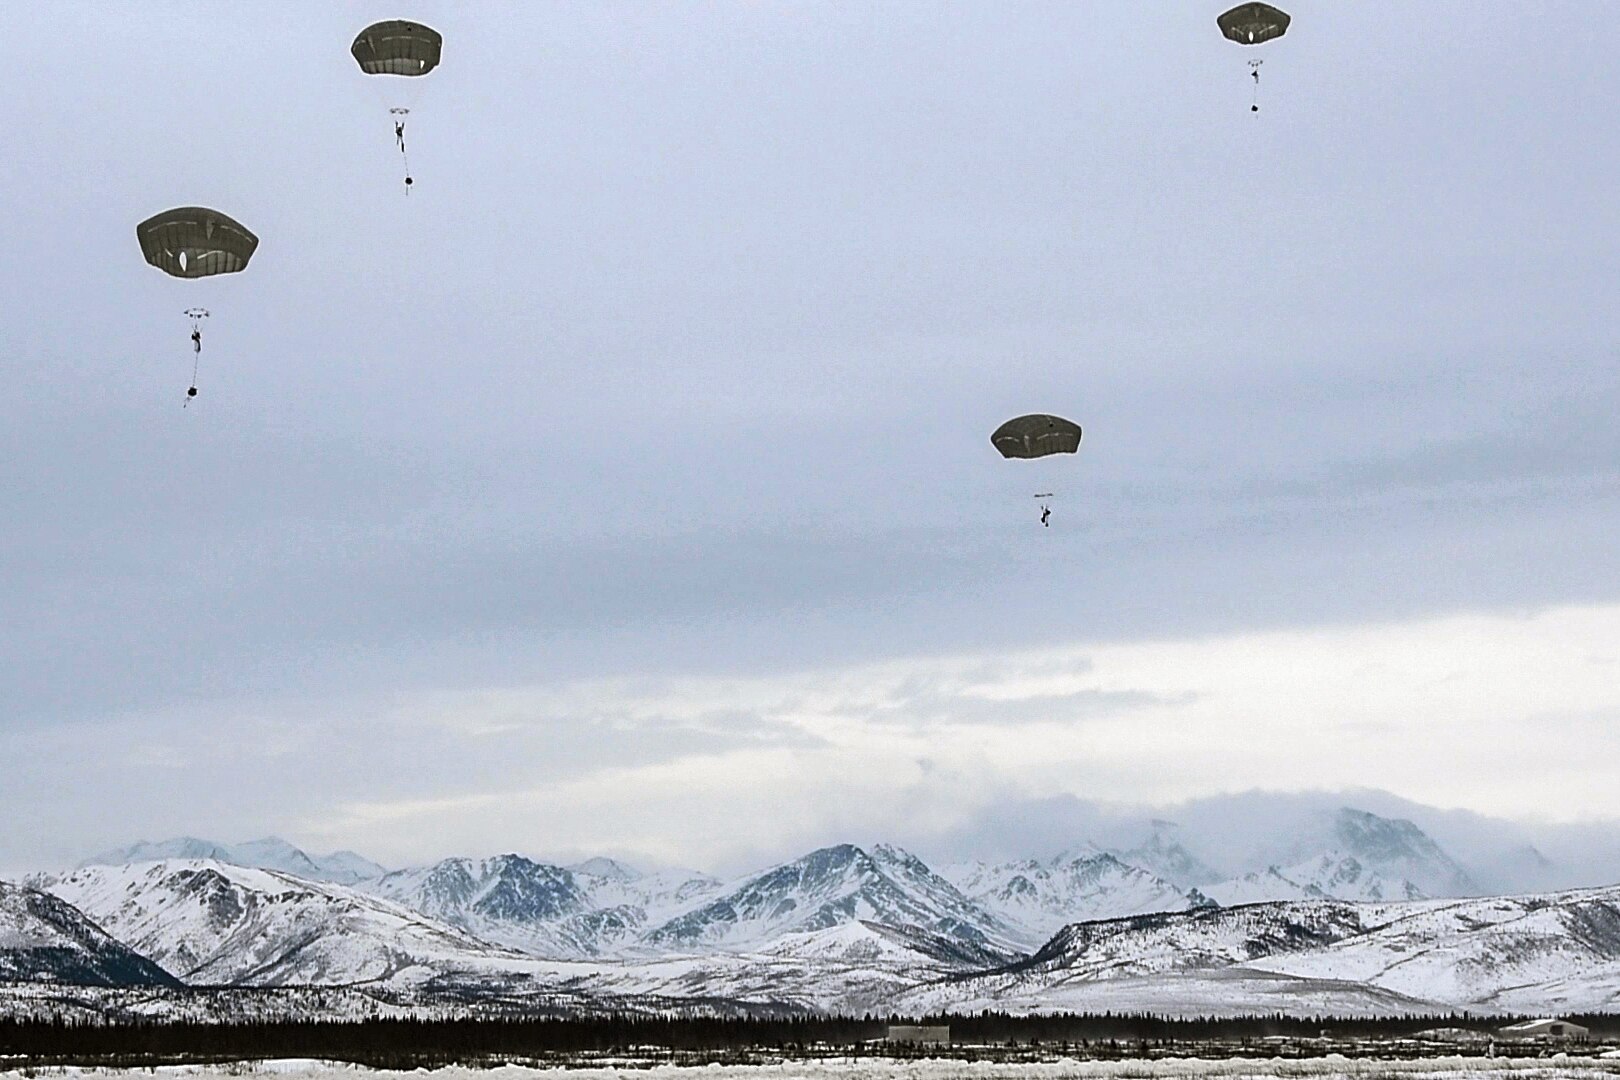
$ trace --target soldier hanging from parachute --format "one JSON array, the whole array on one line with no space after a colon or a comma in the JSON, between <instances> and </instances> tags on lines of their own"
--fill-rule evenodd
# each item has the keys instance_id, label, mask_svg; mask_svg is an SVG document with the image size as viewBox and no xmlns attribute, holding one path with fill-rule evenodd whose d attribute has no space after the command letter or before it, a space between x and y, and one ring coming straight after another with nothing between
<instances>
[{"instance_id":1,"label":"soldier hanging from parachute","mask_svg":"<svg viewBox=\"0 0 1620 1080\"><path fill-rule=\"evenodd\" d=\"M210 316L207 309L193 307L186 310L185 314L191 319L192 328L190 338L193 346L194 356L193 374L191 384L187 392L187 401L183 403L183 407L189 405L189 401L198 394L197 380L200 363L200 355L202 346L201 331L201 320Z\"/></svg>"},{"instance_id":2,"label":"soldier hanging from parachute","mask_svg":"<svg viewBox=\"0 0 1620 1080\"><path fill-rule=\"evenodd\" d=\"M442 36L431 28L405 20L388 20L365 27L352 43L351 52L363 72L368 75L391 75L414 78L426 75L439 65L442 52ZM406 123L411 109L402 105L391 107L397 147L402 156L406 194L409 195L413 183L406 146Z\"/></svg>"},{"instance_id":3,"label":"soldier hanging from parachute","mask_svg":"<svg viewBox=\"0 0 1620 1080\"><path fill-rule=\"evenodd\" d=\"M1037 459L1056 454L1075 454L1078 450L1082 435L1080 426L1060 417L1047 414L1030 414L1009 420L996 429L991 438L992 444L1005 459ZM1042 501L1041 524L1048 529L1051 512L1049 500L1055 496L1055 490L1035 493L1034 498Z\"/></svg>"},{"instance_id":4,"label":"soldier hanging from parachute","mask_svg":"<svg viewBox=\"0 0 1620 1080\"><path fill-rule=\"evenodd\" d=\"M1255 2L1241 4L1221 14L1217 19L1218 27L1226 38L1241 45L1253 46L1281 37L1288 29L1291 19L1288 14L1268 4ZM1254 84L1251 112L1258 112L1258 91L1262 59L1256 58L1248 61Z\"/></svg>"},{"instance_id":5,"label":"soldier hanging from parachute","mask_svg":"<svg viewBox=\"0 0 1620 1080\"><path fill-rule=\"evenodd\" d=\"M259 242L258 238L243 225L221 212L201 207L181 207L155 215L137 226L137 237L144 257L149 264L173 277L185 279L205 278L240 272L246 267ZM191 323L190 341L193 349L193 375L185 404L198 395L197 380L202 344L201 321L209 316L209 311L201 306L184 310Z\"/></svg>"}]
</instances>

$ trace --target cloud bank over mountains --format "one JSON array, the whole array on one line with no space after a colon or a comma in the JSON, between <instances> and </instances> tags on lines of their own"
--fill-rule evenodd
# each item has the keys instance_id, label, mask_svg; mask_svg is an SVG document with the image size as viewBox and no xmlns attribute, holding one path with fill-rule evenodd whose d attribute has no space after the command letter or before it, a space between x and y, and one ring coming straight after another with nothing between
<instances>
[{"instance_id":1,"label":"cloud bank over mountains","mask_svg":"<svg viewBox=\"0 0 1620 1080\"><path fill-rule=\"evenodd\" d=\"M1105 856L1123 873L1145 874L1180 889L1227 890L1227 902L1290 898L1290 882L1320 883L1348 870L1338 864L1345 857L1377 870L1379 882L1422 896L1459 896L1593 886L1620 881L1620 824L1520 822L1428 806L1382 791L1368 789L1343 792L1251 792L1210 797L1168 807L1140 808L1068 797L1006 801L965 819L953 830L898 838L938 868L1049 867L1077 858ZM397 883L441 865L475 876L493 857L454 857L389 872L384 864L348 850L315 856L278 837L236 844L182 837L112 849L80 861L77 865L117 865L163 859L204 859L283 871L305 878L347 884L377 879ZM718 876L667 863L579 855L532 852L536 864L569 867L600 876L679 882L733 878L747 868L721 867ZM1323 890L1342 899L1394 897L1379 883L1365 878Z\"/></svg>"}]
</instances>

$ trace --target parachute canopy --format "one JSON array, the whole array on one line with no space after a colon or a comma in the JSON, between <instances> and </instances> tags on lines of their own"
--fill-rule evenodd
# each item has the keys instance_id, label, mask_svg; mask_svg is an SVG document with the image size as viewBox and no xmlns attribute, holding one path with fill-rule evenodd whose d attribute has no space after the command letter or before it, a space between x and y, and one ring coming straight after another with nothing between
<instances>
[{"instance_id":1,"label":"parachute canopy","mask_svg":"<svg viewBox=\"0 0 1620 1080\"><path fill-rule=\"evenodd\" d=\"M421 76L430 72L441 62L442 36L436 31L421 24L402 20L389 20L376 23L362 30L351 45L351 52L365 74L378 75Z\"/></svg>"},{"instance_id":2,"label":"parachute canopy","mask_svg":"<svg viewBox=\"0 0 1620 1080\"><path fill-rule=\"evenodd\" d=\"M1281 36L1285 33L1291 20L1288 14L1267 4L1255 2L1240 4L1217 17L1218 26L1225 37L1240 44L1249 45L1259 44Z\"/></svg>"},{"instance_id":3,"label":"parachute canopy","mask_svg":"<svg viewBox=\"0 0 1620 1080\"><path fill-rule=\"evenodd\" d=\"M259 244L258 238L244 226L223 213L202 207L183 207L158 214L137 225L137 235L144 257L149 264L175 277L197 278L242 271Z\"/></svg>"},{"instance_id":4,"label":"parachute canopy","mask_svg":"<svg viewBox=\"0 0 1620 1080\"><path fill-rule=\"evenodd\" d=\"M1077 453L1082 435L1081 428L1076 424L1060 417L1044 414L1031 414L1010 420L1000 426L991 437L992 444L1006 458L1037 458L1059 453Z\"/></svg>"}]
</instances>

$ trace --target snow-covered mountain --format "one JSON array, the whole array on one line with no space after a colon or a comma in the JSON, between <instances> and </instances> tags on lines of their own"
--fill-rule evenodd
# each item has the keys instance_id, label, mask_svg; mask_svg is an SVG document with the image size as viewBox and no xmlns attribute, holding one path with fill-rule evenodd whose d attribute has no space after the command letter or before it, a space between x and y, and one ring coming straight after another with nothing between
<instances>
[{"instance_id":1,"label":"snow-covered mountain","mask_svg":"<svg viewBox=\"0 0 1620 1080\"><path fill-rule=\"evenodd\" d=\"M1010 955L1019 931L977 905L914 856L893 846L879 845L868 852L849 844L825 848L746 878L651 930L643 938L644 943L668 949L740 949L788 934L826 929L857 921L917 929L944 936L974 947Z\"/></svg>"},{"instance_id":2,"label":"snow-covered mountain","mask_svg":"<svg viewBox=\"0 0 1620 1080\"><path fill-rule=\"evenodd\" d=\"M322 856L312 856L286 841L273 837L231 846L187 836L154 843L142 841L128 847L105 852L84 861L80 866L121 866L133 863L175 859L188 860L208 859L240 866L283 871L306 879L350 884L382 875L386 871L383 867L351 851L342 851Z\"/></svg>"},{"instance_id":3,"label":"snow-covered mountain","mask_svg":"<svg viewBox=\"0 0 1620 1080\"><path fill-rule=\"evenodd\" d=\"M1218 905L1227 906L1282 900L1331 899L1368 901L1425 899L1428 895L1414 883L1404 878L1388 879L1367 867L1354 857L1327 854L1291 867L1269 867L1262 873L1252 873L1206 887L1204 893Z\"/></svg>"},{"instance_id":4,"label":"snow-covered mountain","mask_svg":"<svg viewBox=\"0 0 1620 1080\"><path fill-rule=\"evenodd\" d=\"M1353 856L1339 856L1328 854L1282 870L1284 878L1301 883L1307 891L1337 899L1374 901L1425 899L1429 894L1408 878L1389 878L1370 868Z\"/></svg>"},{"instance_id":5,"label":"snow-covered mountain","mask_svg":"<svg viewBox=\"0 0 1620 1080\"><path fill-rule=\"evenodd\" d=\"M1312 900L1150 915L1070 926L1029 959L968 979L916 990L900 999L907 1007L1040 1011L1160 1007L1183 1013L1221 1012L1267 1000L1295 1011L1422 1011L1457 1008L1497 1011L1606 1011L1620 1005L1620 887L1531 896L1379 903Z\"/></svg>"},{"instance_id":6,"label":"snow-covered mountain","mask_svg":"<svg viewBox=\"0 0 1620 1080\"><path fill-rule=\"evenodd\" d=\"M723 885L720 879L695 871L683 869L666 869L650 872L643 872L612 860L598 858L570 866L577 884L597 909L605 909L627 906L643 909L647 922L660 922L699 901L715 895Z\"/></svg>"},{"instance_id":7,"label":"snow-covered mountain","mask_svg":"<svg viewBox=\"0 0 1620 1080\"><path fill-rule=\"evenodd\" d=\"M1292 901L1330 898L1320 890L1287 877L1280 868L1273 866L1259 872L1252 872L1207 886L1200 891L1217 906L1228 907L1277 901Z\"/></svg>"},{"instance_id":8,"label":"snow-covered mountain","mask_svg":"<svg viewBox=\"0 0 1620 1080\"><path fill-rule=\"evenodd\" d=\"M1451 897L1477 895L1482 891L1465 869L1410 820L1385 818L1365 811L1344 807L1333 816L1331 853L1352 859L1367 871L1389 882L1408 882L1417 893L1428 896Z\"/></svg>"},{"instance_id":9,"label":"snow-covered mountain","mask_svg":"<svg viewBox=\"0 0 1620 1080\"><path fill-rule=\"evenodd\" d=\"M974 900L1012 922L1044 934L1067 922L1187 908L1210 902L1223 905L1322 898L1380 900L1472 895L1482 892L1467 870L1412 822L1342 807L1304 814L1277 834L1266 834L1246 857L1222 870L1199 850L1181 825L1157 818L1119 846L1107 849L1091 845L1074 854L990 864L970 863L947 866L943 872Z\"/></svg>"},{"instance_id":10,"label":"snow-covered mountain","mask_svg":"<svg viewBox=\"0 0 1620 1080\"><path fill-rule=\"evenodd\" d=\"M1176 823L1162 819L1155 819L1150 822L1150 832L1143 841L1128 849L1114 852L1121 862L1144 870L1185 890L1199 888L1221 881L1224 876L1188 848Z\"/></svg>"},{"instance_id":11,"label":"snow-covered mountain","mask_svg":"<svg viewBox=\"0 0 1620 1080\"><path fill-rule=\"evenodd\" d=\"M451 858L428 867L400 870L361 884L360 888L464 929L483 940L498 943L537 956L562 959L582 959L615 954L635 945L650 923L667 918L709 894L719 884L714 879L682 872L644 874L613 860L595 859L571 868L535 862L513 853L482 860Z\"/></svg>"},{"instance_id":12,"label":"snow-covered mountain","mask_svg":"<svg viewBox=\"0 0 1620 1080\"><path fill-rule=\"evenodd\" d=\"M126 947L89 920L78 909L56 897L32 888L0 882L0 983L43 983L106 987L178 987L178 981L156 963Z\"/></svg>"},{"instance_id":13,"label":"snow-covered mountain","mask_svg":"<svg viewBox=\"0 0 1620 1080\"><path fill-rule=\"evenodd\" d=\"M1178 911L1208 903L1207 899L1196 891L1186 890L1140 867L1129 865L1110 852L1094 851L1042 860L1030 859L992 865L966 864L944 868L943 873L972 901L1023 931L1021 939L1033 949L1069 923L1161 911Z\"/></svg>"},{"instance_id":14,"label":"snow-covered mountain","mask_svg":"<svg viewBox=\"0 0 1620 1080\"><path fill-rule=\"evenodd\" d=\"M1340 808L1334 812L1315 815L1300 824L1288 844L1280 849L1287 859L1200 887L1203 894L1224 906L1279 900L1333 899L1377 901L1478 895L1482 890L1463 867L1409 820L1385 818L1352 808Z\"/></svg>"},{"instance_id":15,"label":"snow-covered mountain","mask_svg":"<svg viewBox=\"0 0 1620 1080\"><path fill-rule=\"evenodd\" d=\"M89 866L39 884L80 910L122 943L153 959L189 985L260 986L385 984L405 987L464 974L531 973L537 970L529 959L386 900L344 886L298 878L282 872L236 866L212 860L168 860L117 867Z\"/></svg>"},{"instance_id":16,"label":"snow-covered mountain","mask_svg":"<svg viewBox=\"0 0 1620 1080\"><path fill-rule=\"evenodd\" d=\"M626 884L635 882L645 876L641 871L616 860L604 857L595 857L570 865L565 868L576 874L583 875L606 881L614 881Z\"/></svg>"},{"instance_id":17,"label":"snow-covered mountain","mask_svg":"<svg viewBox=\"0 0 1620 1080\"><path fill-rule=\"evenodd\" d=\"M598 914L570 870L510 854L482 860L458 858L444 860L429 867L395 871L362 886L367 891L471 932L474 936L537 955L571 957L595 955L602 921L588 918Z\"/></svg>"}]
</instances>

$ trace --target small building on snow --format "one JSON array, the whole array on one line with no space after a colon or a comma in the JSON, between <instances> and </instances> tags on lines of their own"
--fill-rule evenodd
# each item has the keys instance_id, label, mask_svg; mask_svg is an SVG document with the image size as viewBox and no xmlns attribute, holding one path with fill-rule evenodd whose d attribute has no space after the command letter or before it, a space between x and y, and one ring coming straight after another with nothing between
<instances>
[{"instance_id":1,"label":"small building on snow","mask_svg":"<svg viewBox=\"0 0 1620 1080\"><path fill-rule=\"evenodd\" d=\"M1590 1029L1563 1019L1551 1018L1542 1018L1500 1028L1497 1033L1498 1037L1510 1039L1540 1038L1559 1038L1583 1041L1589 1039Z\"/></svg>"},{"instance_id":2,"label":"small building on snow","mask_svg":"<svg viewBox=\"0 0 1620 1080\"><path fill-rule=\"evenodd\" d=\"M925 1046L950 1045L950 1029L948 1025L889 1025L887 1031L885 1041L891 1044Z\"/></svg>"}]
</instances>

